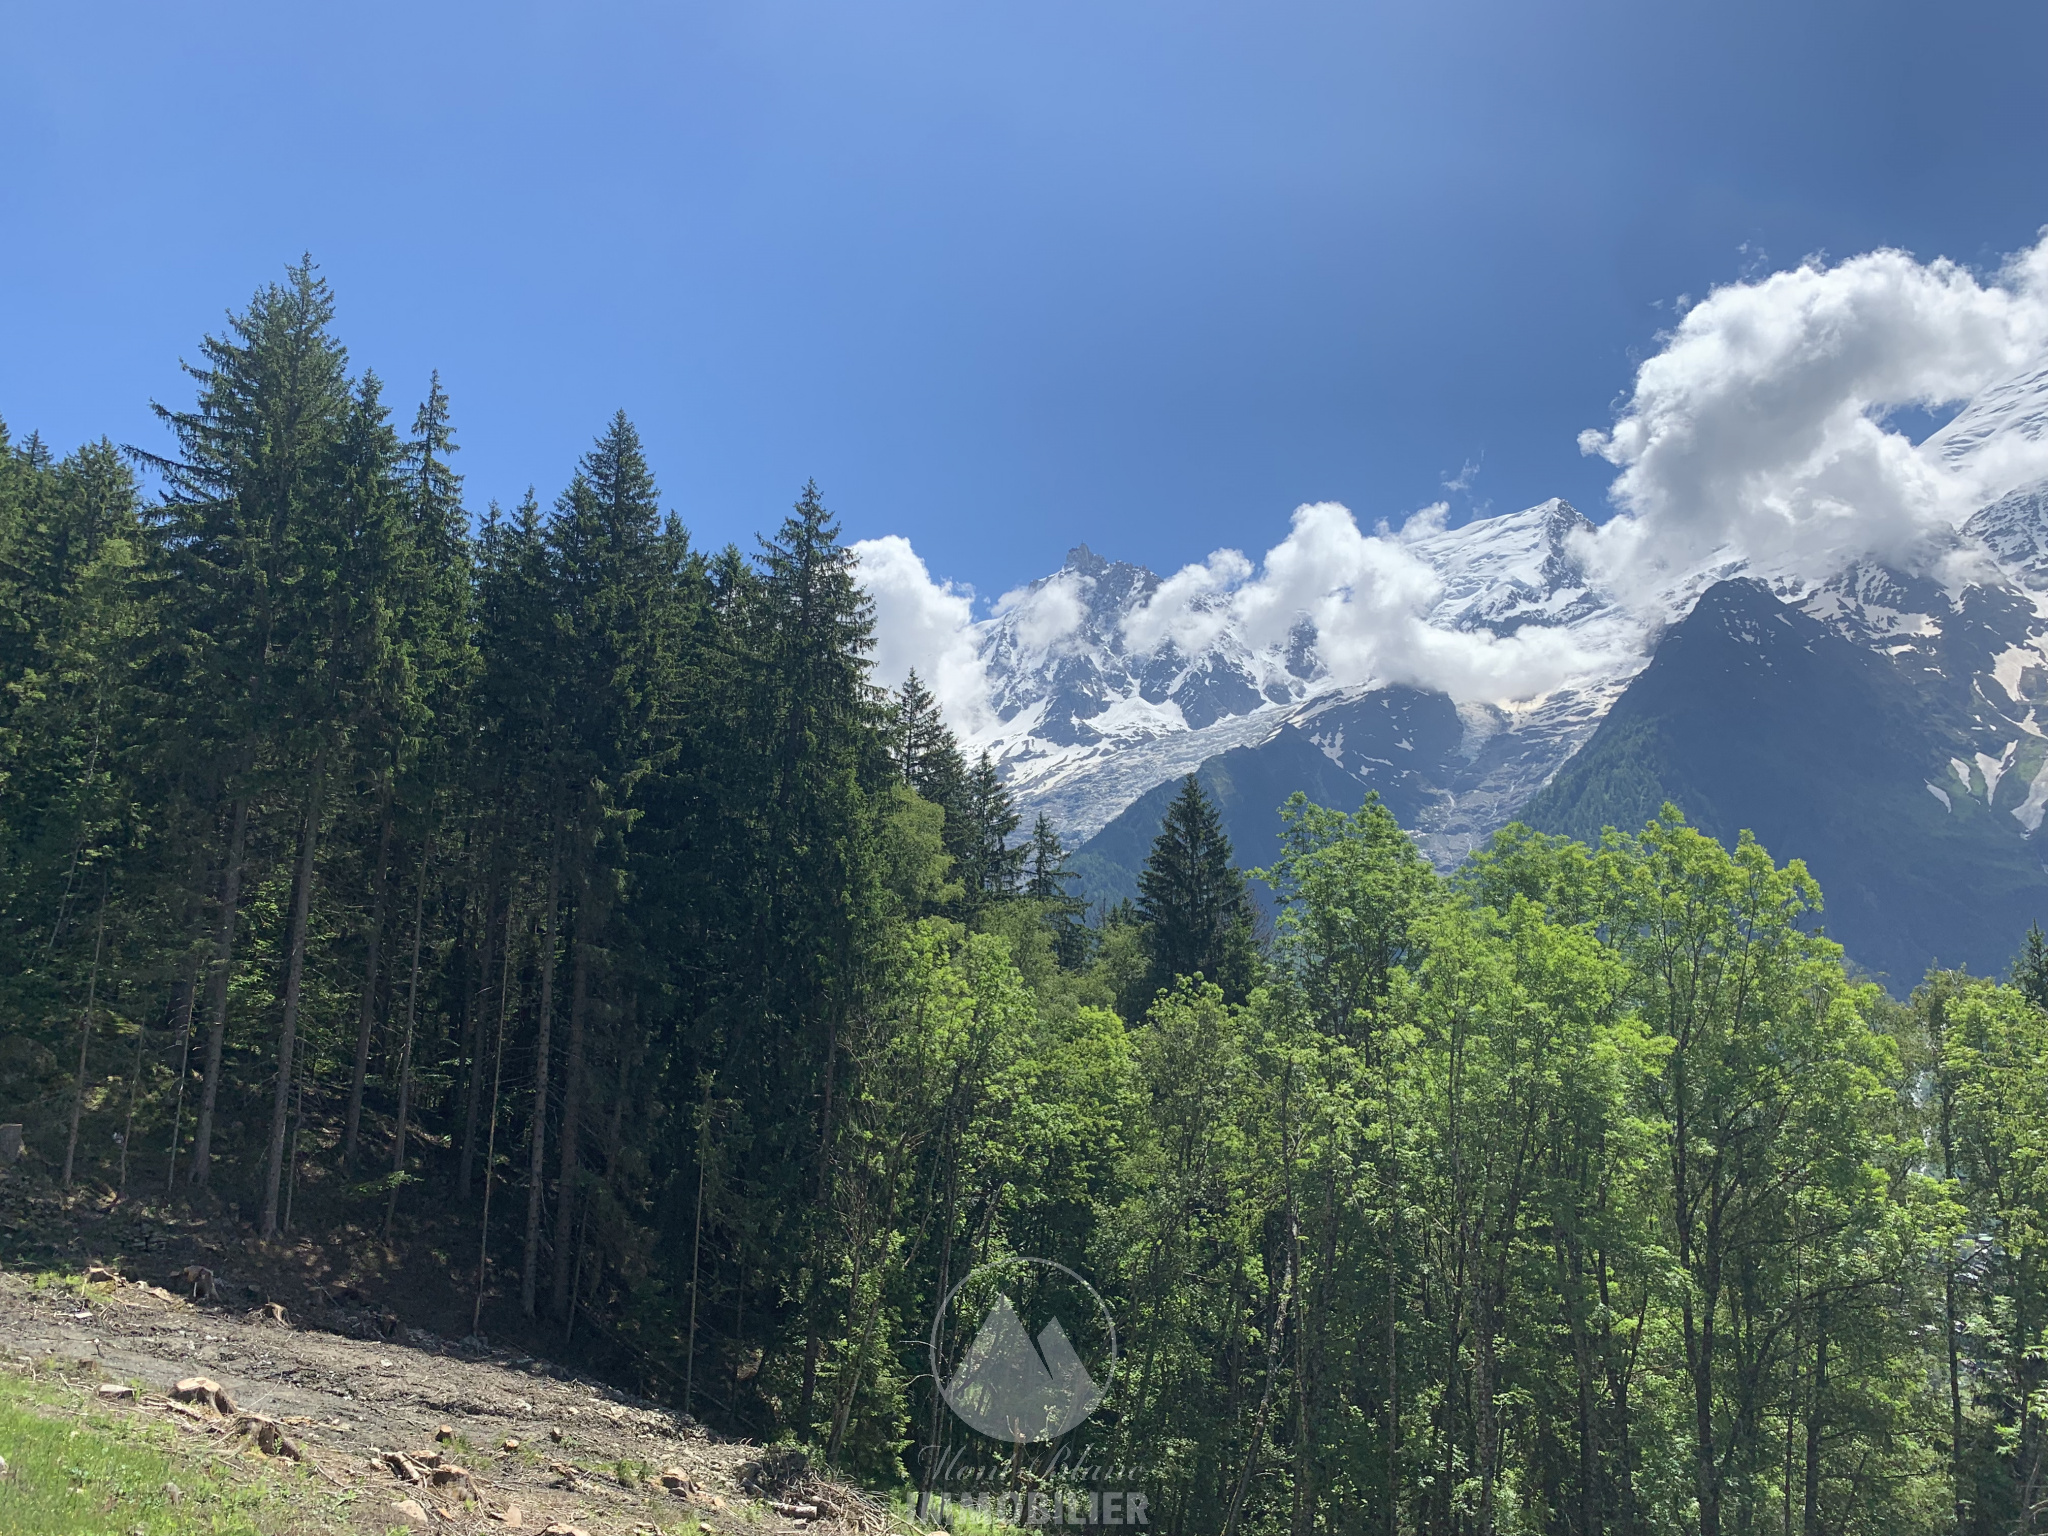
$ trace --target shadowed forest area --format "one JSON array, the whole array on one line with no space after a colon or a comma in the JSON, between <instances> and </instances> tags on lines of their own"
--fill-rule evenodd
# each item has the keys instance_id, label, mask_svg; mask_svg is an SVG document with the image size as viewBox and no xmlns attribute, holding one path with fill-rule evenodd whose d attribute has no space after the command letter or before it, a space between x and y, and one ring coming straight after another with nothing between
<instances>
[{"instance_id":1,"label":"shadowed forest area","mask_svg":"<svg viewBox=\"0 0 2048 1536\"><path fill-rule=\"evenodd\" d=\"M873 1486L940 1492L953 1454L1001 1455L941 1407L923 1342L940 1301L977 1265L1025 1254L1085 1273L1114 1312L1125 1352L1105 1404L1071 1438L1148 1490L1152 1524L1174 1534L2031 1533L2048 1525L2048 948L2036 933L2007 980L1936 973L1903 1002L1847 974L1804 866L1702 837L1675 810L1593 847L1512 827L1450 877L1434 871L1383 807L1288 806L1272 930L1259 932L1216 812L1190 778L1168 811L1132 905L1086 914L1052 826L1024 830L992 762L968 758L915 677L891 695L869 679L870 605L814 486L754 551L693 547L621 412L548 504L465 505L452 407L436 382L405 412L335 339L332 296L308 261L203 342L155 443L55 453L36 436L0 438L0 1115L24 1123L29 1156L12 1171L99 1209L125 1199L233 1218L252 1252L315 1233L417 1260L481 1330L577 1359L738 1435L796 1443Z\"/></svg>"}]
</instances>

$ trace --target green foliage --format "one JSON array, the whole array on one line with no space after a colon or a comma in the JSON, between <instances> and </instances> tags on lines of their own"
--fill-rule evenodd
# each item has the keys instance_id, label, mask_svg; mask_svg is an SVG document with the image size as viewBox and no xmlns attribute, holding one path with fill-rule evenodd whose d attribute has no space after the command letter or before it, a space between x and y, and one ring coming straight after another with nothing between
<instances>
[{"instance_id":1,"label":"green foliage","mask_svg":"<svg viewBox=\"0 0 2048 1536\"><path fill-rule=\"evenodd\" d=\"M204 1532L211 1536L255 1536L262 1531L321 1529L326 1524L309 1510L294 1510L286 1493L241 1482L220 1467L203 1465L188 1456L168 1425L143 1426L124 1418L71 1407L77 1391L0 1374L0 1444L4 1444L8 1473L0 1482L0 1527L14 1536L172 1536Z\"/></svg>"},{"instance_id":2,"label":"green foliage","mask_svg":"<svg viewBox=\"0 0 2048 1536\"><path fill-rule=\"evenodd\" d=\"M432 1201L483 1227L485 1329L519 1320L732 1432L801 1443L852 1477L939 1492L955 1453L1024 1475L945 1411L924 1344L939 1303L979 1265L1025 1255L1073 1267L1100 1286L1126 1348L1108 1399L1067 1448L1133 1471L1160 1527L1194 1534L1803 1533L2038 1531L2048 1404L2048 1026L2038 934L2005 984L1943 973L1902 1004L1848 978L1806 869L1663 812L1594 846L1512 826L1445 879L1375 799L1347 814L1292 798L1268 881L1280 905L1265 949L1215 808L1192 779L1178 788L1133 904L1084 920L1057 830L1041 816L1028 836L991 759L969 760L918 678L887 697L870 682L871 607L814 485L753 556L690 547L625 416L609 421L558 497L467 517L438 379L401 437L370 374L351 376L325 287L304 263L201 346L193 409L162 412L176 455L141 456L165 491L153 508L106 443L61 459L0 435L0 1114L25 1123L33 1157L83 1183L174 1182L276 1214L370 1222L405 1243L408 1212Z\"/></svg>"}]
</instances>

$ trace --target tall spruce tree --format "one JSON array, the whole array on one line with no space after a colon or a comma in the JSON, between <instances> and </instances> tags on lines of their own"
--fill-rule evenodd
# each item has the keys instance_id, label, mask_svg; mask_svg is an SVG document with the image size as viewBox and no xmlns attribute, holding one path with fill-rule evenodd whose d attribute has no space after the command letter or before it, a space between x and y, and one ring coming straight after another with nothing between
<instances>
[{"instance_id":1,"label":"tall spruce tree","mask_svg":"<svg viewBox=\"0 0 2048 1536\"><path fill-rule=\"evenodd\" d=\"M1011 846L1010 840L1021 821L989 752L984 751L968 776L964 791L965 851L960 864L970 909L1015 895L1030 848L1026 845Z\"/></svg>"},{"instance_id":2,"label":"tall spruce tree","mask_svg":"<svg viewBox=\"0 0 2048 1536\"><path fill-rule=\"evenodd\" d=\"M230 319L228 334L201 342L202 364L185 366L200 388L192 410L154 409L177 443L175 457L137 452L166 485L155 528L166 619L153 660L157 727L188 761L207 764L212 781L202 792L219 812L213 955L207 979L204 1075L190 1178L207 1183L252 825L278 795L293 809L301 854L316 840L327 759L301 709L320 657L305 639L328 576L316 558L320 504L328 499L335 452L352 409L346 352L330 333L334 299L309 256ZM294 876L293 911L312 869L303 857L304 879Z\"/></svg>"},{"instance_id":3,"label":"tall spruce tree","mask_svg":"<svg viewBox=\"0 0 2048 1536\"><path fill-rule=\"evenodd\" d=\"M1160 831L1139 878L1138 914L1144 924L1149 965L1140 1006L1181 977L1200 976L1221 988L1227 1001L1242 1001L1254 982L1257 965L1251 910L1243 874L1234 866L1232 849L1217 809L1191 773L1165 812Z\"/></svg>"},{"instance_id":4,"label":"tall spruce tree","mask_svg":"<svg viewBox=\"0 0 2048 1536\"><path fill-rule=\"evenodd\" d=\"M1089 935L1082 918L1088 903L1070 893L1067 886L1080 877L1068 866L1067 855L1048 817L1041 811L1034 823L1032 838L1026 849L1024 894L1041 905L1041 919L1052 935L1054 951L1062 967L1077 969L1086 960Z\"/></svg>"},{"instance_id":5,"label":"tall spruce tree","mask_svg":"<svg viewBox=\"0 0 2048 1536\"><path fill-rule=\"evenodd\" d=\"M2012 984L2037 1007L2048 1010L2048 939L2037 922L2029 925L2021 950L2012 965Z\"/></svg>"}]
</instances>

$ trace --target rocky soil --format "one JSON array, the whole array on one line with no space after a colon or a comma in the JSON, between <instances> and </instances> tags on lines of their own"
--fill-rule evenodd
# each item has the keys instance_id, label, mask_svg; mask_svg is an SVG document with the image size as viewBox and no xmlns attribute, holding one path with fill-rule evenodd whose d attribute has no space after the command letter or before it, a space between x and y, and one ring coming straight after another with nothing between
<instances>
[{"instance_id":1,"label":"rocky soil","mask_svg":"<svg viewBox=\"0 0 2048 1536\"><path fill-rule=\"evenodd\" d=\"M759 1536L799 1530L884 1536L890 1522L880 1505L814 1477L800 1455L723 1438L683 1416L526 1356L440 1340L340 1293L313 1318L223 1290L220 1299L193 1301L177 1272L142 1274L134 1265L92 1269L71 1277L0 1273L0 1369L66 1369L111 1411L158 1416L192 1435L195 1444L288 1474L291 1462L313 1471L335 1522L363 1531L581 1531L596 1536L707 1531L716 1536Z\"/></svg>"}]
</instances>

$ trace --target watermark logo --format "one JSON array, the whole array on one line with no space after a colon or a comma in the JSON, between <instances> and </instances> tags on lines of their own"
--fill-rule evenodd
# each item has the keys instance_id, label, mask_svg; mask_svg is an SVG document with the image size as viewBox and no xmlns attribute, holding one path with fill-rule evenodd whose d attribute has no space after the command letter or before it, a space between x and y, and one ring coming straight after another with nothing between
<instances>
[{"instance_id":1,"label":"watermark logo","mask_svg":"<svg viewBox=\"0 0 2048 1536\"><path fill-rule=\"evenodd\" d=\"M1074 1270L1050 1260L1012 1257L978 1267L947 1294L934 1321L930 1342L933 1371L943 1401L960 1420L989 1438L1015 1445L1053 1441L1084 1421L1100 1406L1115 1374L1117 1342L1114 1320L1098 1292Z\"/></svg>"}]
</instances>

